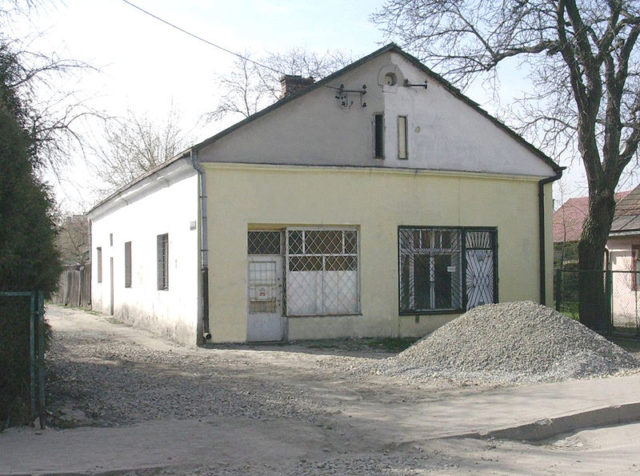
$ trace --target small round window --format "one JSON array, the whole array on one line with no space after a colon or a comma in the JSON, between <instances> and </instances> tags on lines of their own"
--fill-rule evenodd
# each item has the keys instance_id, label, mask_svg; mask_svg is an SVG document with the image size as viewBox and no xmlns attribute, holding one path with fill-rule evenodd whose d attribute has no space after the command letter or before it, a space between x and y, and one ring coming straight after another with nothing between
<instances>
[{"instance_id":1,"label":"small round window","mask_svg":"<svg viewBox=\"0 0 640 476\"><path fill-rule=\"evenodd\" d=\"M397 77L395 73L391 72L389 72L385 74L384 79L384 84L388 86L392 86L396 85L397 81Z\"/></svg>"}]
</instances>

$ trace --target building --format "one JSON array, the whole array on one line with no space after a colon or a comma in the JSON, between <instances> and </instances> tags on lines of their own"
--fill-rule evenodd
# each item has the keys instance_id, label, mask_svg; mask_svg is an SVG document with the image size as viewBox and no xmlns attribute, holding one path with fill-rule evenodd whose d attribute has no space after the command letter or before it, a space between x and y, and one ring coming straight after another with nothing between
<instances>
[{"instance_id":1,"label":"building","mask_svg":"<svg viewBox=\"0 0 640 476\"><path fill-rule=\"evenodd\" d=\"M640 268L640 186L629 192L617 203L615 213L606 247L607 251L607 269L611 269L611 300L613 325L618 328L629 328L640 329L640 310L639 299L640 283L638 279Z\"/></svg>"},{"instance_id":2,"label":"building","mask_svg":"<svg viewBox=\"0 0 640 476\"><path fill-rule=\"evenodd\" d=\"M588 214L589 201L589 197L575 197L569 199L560 206L553 214L553 235L555 263L556 267L563 268L568 265L575 266L578 260L577 245L582 233L583 224ZM616 203L618 203L631 192L629 191L622 191L615 194Z\"/></svg>"},{"instance_id":3,"label":"building","mask_svg":"<svg viewBox=\"0 0 640 476\"><path fill-rule=\"evenodd\" d=\"M396 45L390 44L314 84L300 77L284 77L282 100L195 146L99 203L90 211L93 269L93 307L135 324L153 328L177 340L190 344L210 338L215 342L275 341L353 336L416 336L428 333L473 306L494 301L531 300L547 302L552 298L552 182L562 175L559 166Z\"/></svg>"}]
</instances>

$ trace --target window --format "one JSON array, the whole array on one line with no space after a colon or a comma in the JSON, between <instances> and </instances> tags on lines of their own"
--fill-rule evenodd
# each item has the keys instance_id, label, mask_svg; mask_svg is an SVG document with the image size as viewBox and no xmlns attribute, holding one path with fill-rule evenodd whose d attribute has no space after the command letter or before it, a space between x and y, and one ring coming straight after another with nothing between
<instances>
[{"instance_id":1,"label":"window","mask_svg":"<svg viewBox=\"0 0 640 476\"><path fill-rule=\"evenodd\" d=\"M98 283L102 283L102 250L101 246L96 248L97 258L96 256L97 264L97 281Z\"/></svg>"},{"instance_id":2,"label":"window","mask_svg":"<svg viewBox=\"0 0 640 476\"><path fill-rule=\"evenodd\" d=\"M281 255L281 231L248 231L248 255Z\"/></svg>"},{"instance_id":3,"label":"window","mask_svg":"<svg viewBox=\"0 0 640 476\"><path fill-rule=\"evenodd\" d=\"M304 316L358 314L359 310L358 245L357 229L317 229L297 228L286 230L286 313L290 316Z\"/></svg>"},{"instance_id":4,"label":"window","mask_svg":"<svg viewBox=\"0 0 640 476\"><path fill-rule=\"evenodd\" d=\"M110 245L111 246L113 246L113 233L110 233L109 237Z\"/></svg>"},{"instance_id":5,"label":"window","mask_svg":"<svg viewBox=\"0 0 640 476\"><path fill-rule=\"evenodd\" d=\"M640 273L640 246L636 245L632 245L632 260L631 265L632 277L631 290L640 290L640 279L637 277Z\"/></svg>"},{"instance_id":6,"label":"window","mask_svg":"<svg viewBox=\"0 0 640 476\"><path fill-rule=\"evenodd\" d=\"M168 234L157 235L157 286L158 290L167 290L169 286L169 278L168 274L169 270L169 252L168 247L169 243L168 238Z\"/></svg>"},{"instance_id":7,"label":"window","mask_svg":"<svg viewBox=\"0 0 640 476\"><path fill-rule=\"evenodd\" d=\"M407 116L398 116L397 124L398 146L398 159L408 159L407 133Z\"/></svg>"},{"instance_id":8,"label":"window","mask_svg":"<svg viewBox=\"0 0 640 476\"><path fill-rule=\"evenodd\" d=\"M124 247L124 253L125 275L124 281L125 283L125 288L131 288L132 284L132 274L131 251L131 241L125 242Z\"/></svg>"},{"instance_id":9,"label":"window","mask_svg":"<svg viewBox=\"0 0 640 476\"><path fill-rule=\"evenodd\" d=\"M374 158L384 158L384 115L380 113L374 115Z\"/></svg>"},{"instance_id":10,"label":"window","mask_svg":"<svg viewBox=\"0 0 640 476\"><path fill-rule=\"evenodd\" d=\"M398 239L399 245L399 301L401 314L410 314L436 312L454 312L497 301L496 271L496 229L471 228L400 227Z\"/></svg>"}]
</instances>

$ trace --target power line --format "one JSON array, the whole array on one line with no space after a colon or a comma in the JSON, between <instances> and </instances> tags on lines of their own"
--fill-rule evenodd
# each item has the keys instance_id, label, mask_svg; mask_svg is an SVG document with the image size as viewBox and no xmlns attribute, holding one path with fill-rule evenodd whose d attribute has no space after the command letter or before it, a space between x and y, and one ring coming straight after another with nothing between
<instances>
[{"instance_id":1,"label":"power line","mask_svg":"<svg viewBox=\"0 0 640 476\"><path fill-rule=\"evenodd\" d=\"M174 24L136 5L128 0L121 0L126 4L155 19L191 37L203 42L220 50L263 68L267 69L280 75L284 75L286 74L271 67L251 59L250 58L228 49L214 43Z\"/></svg>"}]
</instances>

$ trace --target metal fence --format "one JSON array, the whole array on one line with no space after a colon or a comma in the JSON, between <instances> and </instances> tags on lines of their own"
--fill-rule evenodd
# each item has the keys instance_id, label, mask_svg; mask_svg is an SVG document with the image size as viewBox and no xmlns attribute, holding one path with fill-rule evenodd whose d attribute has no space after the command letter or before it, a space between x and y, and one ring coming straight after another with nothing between
<instances>
[{"instance_id":1,"label":"metal fence","mask_svg":"<svg viewBox=\"0 0 640 476\"><path fill-rule=\"evenodd\" d=\"M635 335L640 336L640 272L621 270L609 270L596 273L602 276L605 294L607 318L610 333L628 335ZM579 299L579 275L585 271L571 269L556 269L554 284L554 297L556 309L571 318L578 319Z\"/></svg>"},{"instance_id":2,"label":"metal fence","mask_svg":"<svg viewBox=\"0 0 640 476\"><path fill-rule=\"evenodd\" d=\"M21 401L28 400L29 406L30 422L39 418L41 428L45 426L45 377L44 360L46 327L44 321L44 297L41 291L0 291L0 323L2 327L0 334L0 381L2 381L2 407L3 419L0 423L0 430L11 423L10 418Z\"/></svg>"},{"instance_id":3,"label":"metal fence","mask_svg":"<svg viewBox=\"0 0 640 476\"><path fill-rule=\"evenodd\" d=\"M74 266L67 266L61 274L56 293L52 296L51 301L57 304L68 306L84 307L87 308L90 306L91 292L91 265L89 264L80 267Z\"/></svg>"}]
</instances>

